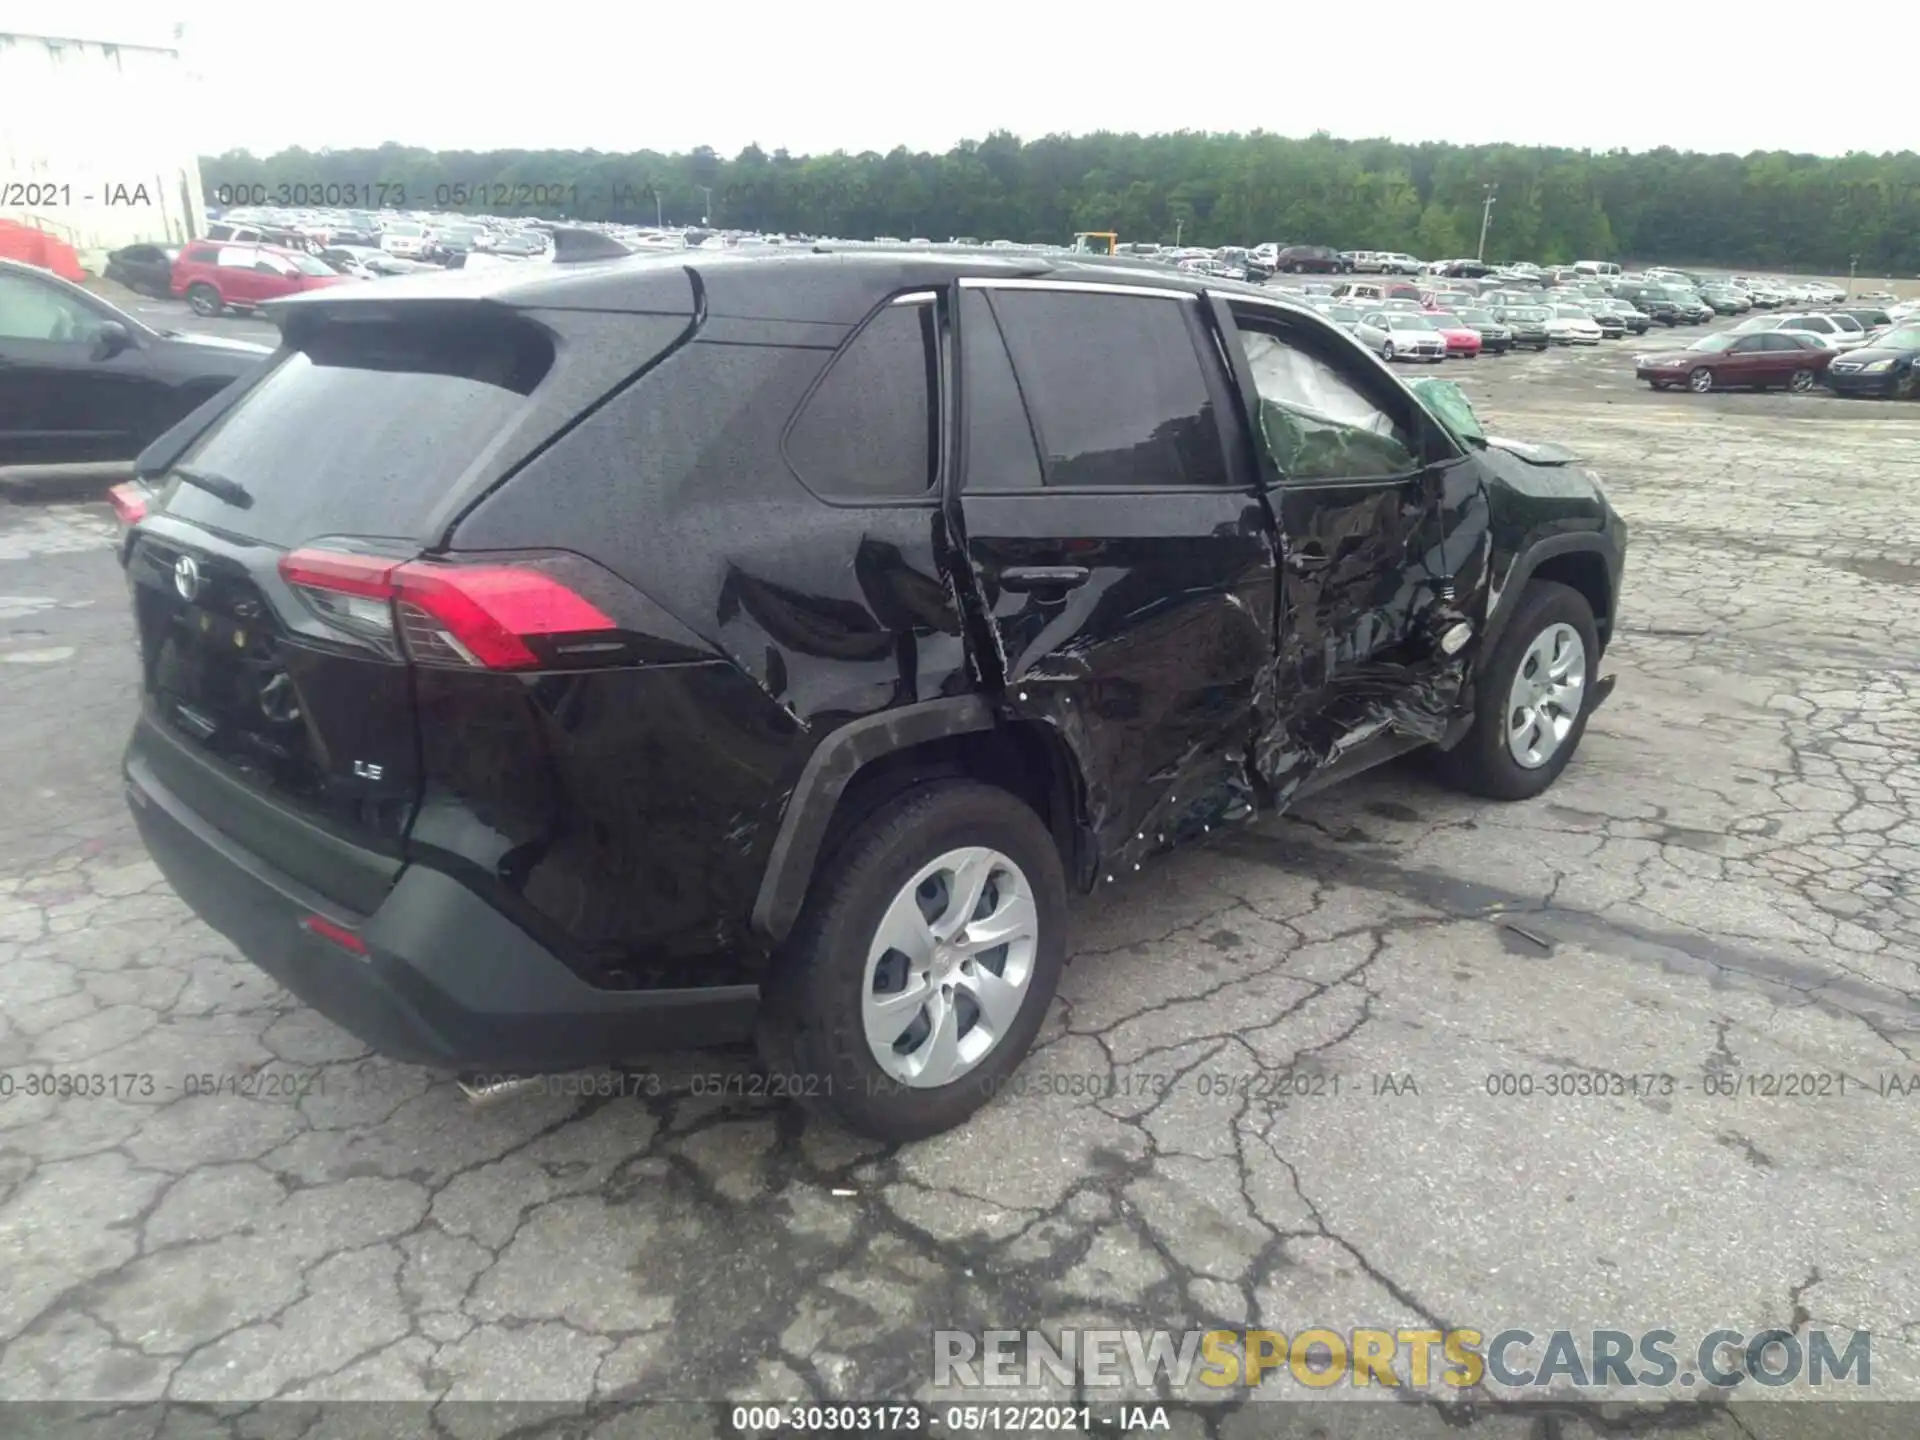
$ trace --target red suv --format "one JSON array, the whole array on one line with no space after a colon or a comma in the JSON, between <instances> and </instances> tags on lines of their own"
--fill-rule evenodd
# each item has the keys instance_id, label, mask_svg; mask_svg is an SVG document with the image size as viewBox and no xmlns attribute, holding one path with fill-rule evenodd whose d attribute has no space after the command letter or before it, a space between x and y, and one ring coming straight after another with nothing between
<instances>
[{"instance_id":1,"label":"red suv","mask_svg":"<svg viewBox=\"0 0 1920 1440\"><path fill-rule=\"evenodd\" d=\"M226 309L251 310L274 299L343 282L349 278L313 255L274 246L197 241L186 246L172 264L171 293L186 299L197 315L214 316Z\"/></svg>"}]
</instances>

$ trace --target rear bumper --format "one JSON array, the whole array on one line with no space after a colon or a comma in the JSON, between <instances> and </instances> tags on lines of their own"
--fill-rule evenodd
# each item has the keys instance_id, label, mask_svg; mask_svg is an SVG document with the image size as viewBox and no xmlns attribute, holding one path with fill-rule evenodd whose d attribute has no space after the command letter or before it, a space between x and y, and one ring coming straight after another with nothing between
<instances>
[{"instance_id":1,"label":"rear bumper","mask_svg":"<svg viewBox=\"0 0 1920 1440\"><path fill-rule=\"evenodd\" d=\"M749 1038L760 1001L755 985L612 992L589 986L505 915L451 876L417 863L408 866L372 914L347 912L241 846L187 806L134 750L124 763L125 786L136 825L154 861L183 901L250 960L292 993L379 1053L411 1063L469 1071L545 1073L614 1064L650 1053L698 1049ZM358 938L364 955L305 928L313 916Z\"/></svg>"}]
</instances>

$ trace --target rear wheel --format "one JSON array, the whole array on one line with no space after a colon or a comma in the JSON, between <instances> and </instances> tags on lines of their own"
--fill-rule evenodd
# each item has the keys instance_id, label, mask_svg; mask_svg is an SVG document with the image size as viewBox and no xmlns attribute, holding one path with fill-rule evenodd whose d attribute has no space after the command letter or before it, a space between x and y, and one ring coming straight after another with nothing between
<instances>
[{"instance_id":1,"label":"rear wheel","mask_svg":"<svg viewBox=\"0 0 1920 1440\"><path fill-rule=\"evenodd\" d=\"M210 284L203 282L196 282L188 287L185 297L191 309L198 315L204 317L213 317L218 315L222 308L221 298L217 290Z\"/></svg>"},{"instance_id":2,"label":"rear wheel","mask_svg":"<svg viewBox=\"0 0 1920 1440\"><path fill-rule=\"evenodd\" d=\"M1713 376L1711 371L1705 367L1696 367L1688 376L1688 388L1695 393L1707 393L1713 389Z\"/></svg>"},{"instance_id":3,"label":"rear wheel","mask_svg":"<svg viewBox=\"0 0 1920 1440\"><path fill-rule=\"evenodd\" d=\"M1788 388L1794 393L1806 393L1812 390L1814 386L1815 376L1811 370L1799 369L1792 373L1788 383Z\"/></svg>"},{"instance_id":4,"label":"rear wheel","mask_svg":"<svg viewBox=\"0 0 1920 1440\"><path fill-rule=\"evenodd\" d=\"M1591 607L1577 591L1555 582L1530 581L1490 660L1477 679L1474 725L1454 749L1438 756L1440 773L1447 781L1473 794L1505 800L1531 799L1549 788L1569 762L1583 737L1587 716L1586 703L1599 650Z\"/></svg>"},{"instance_id":5,"label":"rear wheel","mask_svg":"<svg viewBox=\"0 0 1920 1440\"><path fill-rule=\"evenodd\" d=\"M943 781L918 787L891 801L859 825L824 866L768 991L758 1042L769 1074L812 1108L824 1110L854 1130L893 1144L924 1138L959 1125L992 1097L1023 1060L1044 1019L1064 962L1067 903L1063 867L1049 831L1030 807L1005 790L972 781Z\"/></svg>"}]
</instances>

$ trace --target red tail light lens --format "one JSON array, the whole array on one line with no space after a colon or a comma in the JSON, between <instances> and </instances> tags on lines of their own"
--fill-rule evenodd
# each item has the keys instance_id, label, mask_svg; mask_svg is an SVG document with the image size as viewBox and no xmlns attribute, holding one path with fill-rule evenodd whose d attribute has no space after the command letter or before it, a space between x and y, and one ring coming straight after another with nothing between
<instances>
[{"instance_id":1,"label":"red tail light lens","mask_svg":"<svg viewBox=\"0 0 1920 1440\"><path fill-rule=\"evenodd\" d=\"M508 670L536 669L545 662L527 642L533 637L616 631L615 622L585 598L539 570L499 564L473 565L397 561L374 556L308 549L290 553L279 562L281 574L323 618L346 629L398 643L417 664Z\"/></svg>"},{"instance_id":2,"label":"red tail light lens","mask_svg":"<svg viewBox=\"0 0 1920 1440\"><path fill-rule=\"evenodd\" d=\"M359 956L365 956L369 953L366 943L353 931L316 914L310 914L300 921L302 928L317 937Z\"/></svg>"},{"instance_id":3,"label":"red tail light lens","mask_svg":"<svg viewBox=\"0 0 1920 1440\"><path fill-rule=\"evenodd\" d=\"M141 482L131 481L110 487L108 497L120 522L127 526L132 526L144 518L150 507L152 492Z\"/></svg>"}]
</instances>

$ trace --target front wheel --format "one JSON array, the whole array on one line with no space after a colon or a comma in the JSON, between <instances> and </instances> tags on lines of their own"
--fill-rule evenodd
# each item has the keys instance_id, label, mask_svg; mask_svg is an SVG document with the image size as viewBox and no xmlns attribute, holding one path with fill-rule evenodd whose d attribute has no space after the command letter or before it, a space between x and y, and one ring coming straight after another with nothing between
<instances>
[{"instance_id":1,"label":"front wheel","mask_svg":"<svg viewBox=\"0 0 1920 1440\"><path fill-rule=\"evenodd\" d=\"M1592 610L1581 593L1556 582L1530 581L1490 658L1477 680L1474 725L1454 749L1438 757L1442 776L1457 787L1483 797L1507 800L1529 799L1546 791L1569 763L1582 738L1588 714L1586 704L1599 651Z\"/></svg>"},{"instance_id":2,"label":"front wheel","mask_svg":"<svg viewBox=\"0 0 1920 1440\"><path fill-rule=\"evenodd\" d=\"M825 862L769 988L759 1034L761 1058L771 1075L800 1099L861 1133L894 1144L925 1138L956 1127L994 1096L1024 1058L1043 1021L1064 965L1067 900L1063 867L1052 837L1034 810L1006 790L973 781L939 781L908 790L861 823Z\"/></svg>"},{"instance_id":3,"label":"front wheel","mask_svg":"<svg viewBox=\"0 0 1920 1440\"><path fill-rule=\"evenodd\" d=\"M1914 398L1919 387L1914 370L1910 369L1895 379L1891 392L1895 398L1909 400Z\"/></svg>"},{"instance_id":4,"label":"front wheel","mask_svg":"<svg viewBox=\"0 0 1920 1440\"><path fill-rule=\"evenodd\" d=\"M185 297L190 307L197 316L210 318L218 315L223 306L218 292L212 285L202 282L196 282L188 287Z\"/></svg>"},{"instance_id":5,"label":"front wheel","mask_svg":"<svg viewBox=\"0 0 1920 1440\"><path fill-rule=\"evenodd\" d=\"M1814 388L1815 378L1814 374L1811 370L1800 369L1793 372L1788 383L1789 390L1794 393L1808 393Z\"/></svg>"},{"instance_id":6,"label":"front wheel","mask_svg":"<svg viewBox=\"0 0 1920 1440\"><path fill-rule=\"evenodd\" d=\"M1712 372L1705 367L1697 367L1689 374L1687 383L1690 390L1695 393L1705 394L1713 389L1713 379Z\"/></svg>"},{"instance_id":7,"label":"front wheel","mask_svg":"<svg viewBox=\"0 0 1920 1440\"><path fill-rule=\"evenodd\" d=\"M1391 363L1396 357L1396 349L1393 342L1387 340L1382 347L1381 356L1383 361Z\"/></svg>"}]
</instances>

